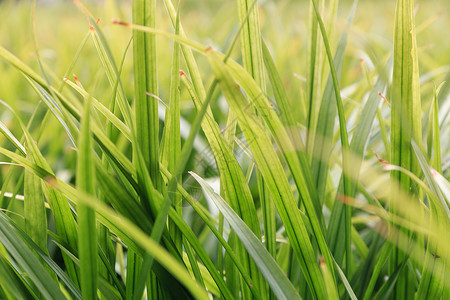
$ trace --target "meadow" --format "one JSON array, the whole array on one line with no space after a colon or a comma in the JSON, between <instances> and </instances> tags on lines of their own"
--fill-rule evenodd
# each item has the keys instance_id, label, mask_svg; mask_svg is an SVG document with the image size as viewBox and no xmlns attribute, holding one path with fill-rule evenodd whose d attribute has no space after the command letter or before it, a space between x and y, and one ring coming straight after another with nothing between
<instances>
[{"instance_id":1,"label":"meadow","mask_svg":"<svg viewBox=\"0 0 450 300\"><path fill-rule=\"evenodd\" d=\"M450 299L450 38L450 4L445 0L359 0L260 1L256 0L196 1L190 0L78 1L0 1L0 67L0 299L430 299Z\"/></svg>"}]
</instances>

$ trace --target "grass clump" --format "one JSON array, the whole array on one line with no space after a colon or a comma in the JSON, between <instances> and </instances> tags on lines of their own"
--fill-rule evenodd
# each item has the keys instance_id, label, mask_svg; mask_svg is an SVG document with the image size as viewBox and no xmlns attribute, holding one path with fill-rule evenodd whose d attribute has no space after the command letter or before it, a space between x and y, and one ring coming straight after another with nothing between
<instances>
[{"instance_id":1,"label":"grass clump","mask_svg":"<svg viewBox=\"0 0 450 300\"><path fill-rule=\"evenodd\" d=\"M103 5L76 0L73 4L0 3L6 24L23 24L33 38L27 44L22 34L0 35L0 79L7 84L0 92L2 111L0 118L1 187L0 202L0 297L7 299L37 298L130 299L447 299L450 295L449 208L450 194L449 87L448 42L442 38L442 28L448 28L449 16L424 2L410 0L384 1L374 8L372 2L313 0L303 3L244 0L206 3L145 0L129 2L105 1ZM434 3L445 7L445 0Z\"/></svg>"}]
</instances>

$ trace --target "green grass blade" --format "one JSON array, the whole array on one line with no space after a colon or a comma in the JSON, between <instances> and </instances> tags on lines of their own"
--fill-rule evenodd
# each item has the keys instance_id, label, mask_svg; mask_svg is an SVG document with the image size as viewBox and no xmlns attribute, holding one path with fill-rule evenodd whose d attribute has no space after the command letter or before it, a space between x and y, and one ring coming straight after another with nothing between
<instances>
[{"instance_id":1,"label":"green grass blade","mask_svg":"<svg viewBox=\"0 0 450 300\"><path fill-rule=\"evenodd\" d=\"M418 167L417 163L411 156L411 148L410 143L413 138L418 143L422 142L421 128L419 79L415 32L414 31L413 1L409 0L399 0L397 3L394 44L394 69L391 100L392 101L391 134L392 151L391 152L391 163L395 165L401 166L402 164L415 173ZM409 189L409 180L394 172L393 177L398 179L405 188Z\"/></svg>"},{"instance_id":2,"label":"green grass blade","mask_svg":"<svg viewBox=\"0 0 450 300\"><path fill-rule=\"evenodd\" d=\"M327 293L328 299L332 300L336 300L340 298L337 291L334 287L334 279L330 271L327 267L326 263L322 257L320 257L319 260L320 267L325 284Z\"/></svg>"},{"instance_id":3,"label":"green grass blade","mask_svg":"<svg viewBox=\"0 0 450 300\"><path fill-rule=\"evenodd\" d=\"M13 227L2 213L0 213L0 238L4 247L7 249L10 254L20 265L33 283L42 295L44 297L48 299L63 299L65 298L60 289L57 282L55 282L43 265L39 261L24 242L19 238L18 234Z\"/></svg>"},{"instance_id":4,"label":"green grass blade","mask_svg":"<svg viewBox=\"0 0 450 300\"><path fill-rule=\"evenodd\" d=\"M193 55L192 49L184 43L181 43L181 47L185 61L187 66L194 86L199 98L202 99L206 99L207 94L201 78L200 71ZM171 0L164 0L165 5L171 20L174 28L176 29L177 23L179 27L179 36L187 40L186 35L181 24L182 23L178 24L176 21L177 12L174 7ZM202 50L203 51L205 47L197 44Z\"/></svg>"},{"instance_id":5,"label":"green grass blade","mask_svg":"<svg viewBox=\"0 0 450 300\"><path fill-rule=\"evenodd\" d=\"M218 195L213 190L203 179L194 173L189 173L199 182L207 195L211 198L235 231L237 235L247 249L277 297L280 299L300 299L300 297L290 281L287 278L272 256L269 254L260 241L249 228L227 203Z\"/></svg>"},{"instance_id":6,"label":"green grass blade","mask_svg":"<svg viewBox=\"0 0 450 300\"><path fill-rule=\"evenodd\" d=\"M315 184L317 188L318 198L323 205L323 203L326 187L328 170L329 168L329 159L333 146L330 142L332 139L337 107L334 104L336 100L333 84L332 74L329 74L323 93L323 96L319 106L318 117L319 122L315 125L315 137L309 140L313 155L311 155L311 167ZM347 46L348 34L356 9L358 1L354 1L353 5L349 14L345 30L339 40L334 58L334 62L339 81L341 80L346 48Z\"/></svg>"},{"instance_id":7,"label":"green grass blade","mask_svg":"<svg viewBox=\"0 0 450 300\"><path fill-rule=\"evenodd\" d=\"M166 165L168 170L172 173L174 173L178 158L181 153L180 120L180 77L179 73L180 65L180 46L178 42L174 41L172 67L171 74L170 89L169 108L166 109L165 122L162 144L160 155L162 155L161 162ZM169 229L179 252L182 253L182 237L176 227L169 224ZM182 213L181 197L179 193L175 193L172 204L177 212L181 215ZM175 34L179 35L179 13L177 16L177 25L175 30ZM178 180L182 181L181 175Z\"/></svg>"},{"instance_id":8,"label":"green grass blade","mask_svg":"<svg viewBox=\"0 0 450 300\"><path fill-rule=\"evenodd\" d=\"M315 238L318 243L320 252L324 257L330 270L335 269L325 241L320 223L315 211L313 202L314 196L310 194L305 176L302 171L302 166L298 160L296 150L291 142L287 133L283 125L269 102L256 83L246 71L238 64L230 58L227 62L227 67L233 77L249 96L254 100L253 104L257 109L271 133L282 153L290 170L302 200L305 206L306 211L312 226ZM217 53L218 58L222 58L222 55ZM254 141L253 137L249 139L249 141ZM245 108L241 104L240 109Z\"/></svg>"},{"instance_id":9,"label":"green grass blade","mask_svg":"<svg viewBox=\"0 0 450 300\"><path fill-rule=\"evenodd\" d=\"M387 242L382 246L382 247L378 254L376 259L375 260L376 262L371 275L370 280L364 294L363 300L368 300L373 298L375 286L383 267L388 260L392 251L393 245Z\"/></svg>"},{"instance_id":10,"label":"green grass blade","mask_svg":"<svg viewBox=\"0 0 450 300\"><path fill-rule=\"evenodd\" d=\"M442 83L439 87L434 89L434 95L431 109L433 112L432 124L433 130L433 151L434 153L432 166L437 170L435 171L442 173L441 147L440 131L439 120L439 106L438 99L439 93L444 83Z\"/></svg>"},{"instance_id":11,"label":"green grass blade","mask_svg":"<svg viewBox=\"0 0 450 300\"><path fill-rule=\"evenodd\" d=\"M361 167L361 165L370 135L371 130L377 110L379 99L378 91L384 90L386 84L384 76L380 75L374 87L370 93L359 119L358 125L353 135L350 147L350 150L354 158L352 166L354 174L358 174ZM327 239L330 249L339 265L341 265L343 260L345 249L344 241L345 241L344 233L345 221L345 205L339 201L335 201L333 207L327 234ZM342 194L343 190L343 178L341 178L337 193ZM352 193L348 196L353 197L356 192L356 188L353 188Z\"/></svg>"},{"instance_id":12,"label":"green grass blade","mask_svg":"<svg viewBox=\"0 0 450 300\"><path fill-rule=\"evenodd\" d=\"M93 97L85 90L68 79L64 78L64 81L86 99L86 98L90 98L93 106L119 130L128 140L132 141L132 136L130 128L126 125L112 112L100 102L100 101Z\"/></svg>"},{"instance_id":13,"label":"green grass blade","mask_svg":"<svg viewBox=\"0 0 450 300\"><path fill-rule=\"evenodd\" d=\"M207 267L209 272L214 278L219 287L224 294L224 295L228 295L224 285L223 280L219 278L216 270L204 251L198 242L184 222L181 219L174 211L169 211L169 216L173 222L175 222L182 232L184 236L188 238L189 243L194 247L196 252L201 258ZM166 201L162 202L162 196L158 194L154 194L155 200L160 199L155 202L161 203L171 203ZM195 130L192 131L192 137L187 140L192 140L189 142L187 141L186 144L191 144L190 148L192 148L192 144ZM124 201L116 201L120 204L117 205L122 205L128 201L125 196ZM164 218L160 218L160 221L155 223L155 227L156 223L165 224ZM130 212L137 209L127 208L126 210ZM157 237L155 234L153 237L153 230L152 233L152 237L154 241ZM137 223L142 222L142 218L139 222L139 217ZM165 215L160 212L159 213L161 215ZM163 168L162 164L160 168ZM107 177L106 175L101 177ZM167 212L164 214L167 215ZM172 181L171 179L168 181ZM185 197L188 195L184 195ZM167 208L171 206L169 205Z\"/></svg>"},{"instance_id":14,"label":"green grass blade","mask_svg":"<svg viewBox=\"0 0 450 300\"><path fill-rule=\"evenodd\" d=\"M443 216L450 214L450 210L438 185L434 178L434 177L431 171L431 167L428 164L425 157L419 147L418 144L412 141L412 146L414 153L418 160L421 169L424 174L432 193L436 197L430 197L430 202L435 199L439 200L432 203L439 212L444 214Z\"/></svg>"},{"instance_id":15,"label":"green grass blade","mask_svg":"<svg viewBox=\"0 0 450 300\"><path fill-rule=\"evenodd\" d=\"M391 295L396 292L395 291L396 284L403 269L404 269L406 265L406 261L405 259L391 275L387 281L385 281L380 289L373 299L378 300L391 299L396 296L395 295Z\"/></svg>"},{"instance_id":16,"label":"green grass blade","mask_svg":"<svg viewBox=\"0 0 450 300\"><path fill-rule=\"evenodd\" d=\"M131 109L126 98L120 79L120 74L109 46L101 30L92 14L88 10L80 1L76 0L75 2L88 17L91 36L98 54L106 73L110 85L115 91L114 95L117 95L117 103L123 116L124 116L125 122L129 127L133 128L134 123L133 122ZM113 103L116 101L113 98Z\"/></svg>"},{"instance_id":17,"label":"green grass blade","mask_svg":"<svg viewBox=\"0 0 450 300\"><path fill-rule=\"evenodd\" d=\"M312 0L312 1L324 44L329 64L335 92L339 121L339 129L342 147L343 182L344 188L344 195L349 195L352 189L352 185L349 174L351 174L352 170L349 159L349 145L347 129L343 104L340 93L339 82L334 63L324 23L319 13L316 0ZM351 271L351 213L352 215L351 207L347 204L345 211L345 235L346 271L348 275Z\"/></svg>"},{"instance_id":18,"label":"green grass blade","mask_svg":"<svg viewBox=\"0 0 450 300\"><path fill-rule=\"evenodd\" d=\"M123 216L118 214L103 203L94 200L95 198L81 191L74 188L58 179L53 175L44 169L28 161L19 155L0 147L0 152L23 165L26 169L31 171L41 178L46 180L48 188L63 194L77 204L83 204L89 206L97 212L97 219L104 224L133 250L141 254L145 251L152 256L190 291L195 298L202 299L208 299L205 291L198 286L178 260L171 255L166 250L156 243L143 231L132 222ZM182 219L176 214L171 214L174 220L180 220ZM180 221L181 225L185 221ZM173 286L173 282L169 283Z\"/></svg>"},{"instance_id":19,"label":"green grass blade","mask_svg":"<svg viewBox=\"0 0 450 300\"><path fill-rule=\"evenodd\" d=\"M98 274L97 261L97 233L95 211L82 204L77 207L78 219L78 224L79 248L81 289L83 297L89 299L93 299L97 297L97 278ZM77 162L77 188L91 195L95 195L95 167L91 144L90 123L91 99L87 97L81 125Z\"/></svg>"},{"instance_id":20,"label":"green grass blade","mask_svg":"<svg viewBox=\"0 0 450 300\"><path fill-rule=\"evenodd\" d=\"M305 146L299 130L297 121L296 121L289 102L287 95L275 66L274 62L265 43L263 41L263 51L265 64L267 72L274 94L278 106L281 113L281 119L297 153L306 182L306 186L308 187L310 193L317 217L319 218L319 223L324 224L323 220L322 209L316 190L312 177L312 173L309 160L305 151Z\"/></svg>"},{"instance_id":21,"label":"green grass blade","mask_svg":"<svg viewBox=\"0 0 450 300\"><path fill-rule=\"evenodd\" d=\"M209 92L207 98L199 110L197 115L193 122L189 135L184 144L177 164L175 168L175 174L169 182L168 192L165 197L163 206L158 216L161 220L165 220L165 216L167 215L167 210L173 201L173 197L176 193L177 181L177 174L181 174L181 170L184 170L193 147L194 139L201 127L201 124L208 109L215 87L215 82L213 82ZM232 297L223 280L219 277L217 277L217 271L208 256L204 253L203 249L199 244L197 239L189 228L178 213L174 213L174 210L170 210L169 215L171 219L179 228L194 248L203 261L218 285L224 297L228 298ZM152 237L155 231L155 235L158 234L156 230L152 230Z\"/></svg>"},{"instance_id":22,"label":"green grass blade","mask_svg":"<svg viewBox=\"0 0 450 300\"><path fill-rule=\"evenodd\" d=\"M24 202L25 230L30 238L47 254L47 218L45 206L45 200L42 191L41 180L29 171L25 171L24 186L24 195L26 200ZM33 160L31 156L26 157L31 160Z\"/></svg>"},{"instance_id":23,"label":"green grass blade","mask_svg":"<svg viewBox=\"0 0 450 300\"><path fill-rule=\"evenodd\" d=\"M154 95L158 95L157 71L156 40L155 34L147 33L135 30L133 32L133 54L135 86L135 112L137 143L155 186L159 191L162 187L162 179L159 170L159 131L158 102L153 98L147 96L146 92L150 93ZM144 1L133 1L133 22L137 24L155 28L156 16L156 0L146 0Z\"/></svg>"},{"instance_id":24,"label":"green grass blade","mask_svg":"<svg viewBox=\"0 0 450 300\"><path fill-rule=\"evenodd\" d=\"M240 36L243 65L249 74L253 77L255 81L260 87L262 91L266 91L264 64L262 49L262 40L260 30L258 4L257 6L258 0L237 0L238 14L238 19L241 26L238 32ZM259 196L262 202L267 203L271 201L269 192L262 176L258 169L256 173L259 192ZM259 288L263 288L265 284L260 274L255 274ZM272 206L268 205L264 205L264 210L269 209L268 211L263 211L266 216L274 215L271 211ZM244 288L242 290L244 299L249 296L249 291ZM263 291L262 295L265 299L267 294Z\"/></svg>"},{"instance_id":25,"label":"green grass blade","mask_svg":"<svg viewBox=\"0 0 450 300\"><path fill-rule=\"evenodd\" d=\"M47 264L49 269L56 274L61 281L65 284L68 289L76 299L82 299L81 291L79 289L73 282L65 272L64 270L60 268L56 262L46 253L32 240L30 238L27 234L18 227L11 221L11 223L15 228L17 232L24 241L24 242L28 244L31 249L35 251L40 258Z\"/></svg>"},{"instance_id":26,"label":"green grass blade","mask_svg":"<svg viewBox=\"0 0 450 300\"><path fill-rule=\"evenodd\" d=\"M414 0L398 0L396 8L395 21L394 44L394 63L391 93L391 164L404 167L417 175L419 174L419 166L411 148L411 141L415 140L420 146L422 141L420 90L417 49L414 20ZM395 287L393 299L403 299L413 297L414 286L412 286L411 277L404 271ZM396 248L391 258L390 265L390 269L391 273L398 269L404 259L405 255L402 251ZM408 192L412 186L411 180L404 174L394 171L391 175L393 180L400 182L402 188ZM390 206L391 211L395 212L400 209L393 202Z\"/></svg>"},{"instance_id":27,"label":"green grass blade","mask_svg":"<svg viewBox=\"0 0 450 300\"><path fill-rule=\"evenodd\" d=\"M247 181L240 167L229 146L227 145L218 125L214 120L209 106L202 125L202 128L209 142L216 160L221 177L223 190L226 195L227 200L236 212L246 223L259 238L261 236L258 219L257 218L256 211ZM181 73L181 78L184 84L187 88L197 109L199 110L205 106L197 96L191 84L184 73ZM238 247L237 251L246 269L251 271L252 277L259 276L257 270L252 269L252 264L249 260L249 258L244 249Z\"/></svg>"},{"instance_id":28,"label":"green grass blade","mask_svg":"<svg viewBox=\"0 0 450 300\"><path fill-rule=\"evenodd\" d=\"M41 86L26 76L26 78L29 82L32 87L40 97L41 97L52 113L58 120L64 128L74 147L77 147L75 142L77 131L74 124L70 118L67 112L61 108L61 106L50 93L49 93Z\"/></svg>"},{"instance_id":29,"label":"green grass blade","mask_svg":"<svg viewBox=\"0 0 450 300\"><path fill-rule=\"evenodd\" d=\"M76 224L69 205L66 198L56 191L50 189L43 184L42 189L44 194L52 209L55 218L56 228L58 233L73 249L77 249L77 233ZM41 153L37 145L25 126L12 109L4 102L0 101L5 106L11 110L18 120L23 131L28 149L27 153L32 159L35 164L44 170L49 174L53 175L50 166ZM68 271L73 281L78 284L78 273L74 264L70 260L70 258L63 256Z\"/></svg>"},{"instance_id":30,"label":"green grass blade","mask_svg":"<svg viewBox=\"0 0 450 300\"><path fill-rule=\"evenodd\" d=\"M265 89L264 64L262 50L262 44L259 21L258 5L253 5L251 4L257 0L238 0L237 3L238 9L239 23L244 23L240 35L243 63L244 67L264 91Z\"/></svg>"},{"instance_id":31,"label":"green grass blade","mask_svg":"<svg viewBox=\"0 0 450 300\"><path fill-rule=\"evenodd\" d=\"M325 291L324 283L304 224L298 212L297 205L292 193L286 176L269 138L261 125L254 115L247 111L245 112L242 105L246 101L231 76L226 66L221 60L217 52L211 49L207 54L216 77L220 82L227 101L237 117L238 122L244 133L259 167L273 198L279 214L286 228L287 232L297 256L304 270L308 270L307 275L307 280L313 295L319 298L324 295Z\"/></svg>"},{"instance_id":32,"label":"green grass blade","mask_svg":"<svg viewBox=\"0 0 450 300\"><path fill-rule=\"evenodd\" d=\"M0 56L41 86L47 92L51 90L58 98L64 108L68 110L70 114L78 120L80 119L80 112L81 108L73 105L79 103L77 102L73 103L67 99L56 90L54 88L47 86L45 80L43 79L11 53L2 47L0 47ZM93 131L95 140L106 154L118 168L120 170L125 174L130 173L128 174L134 175L135 171L133 166L122 152L117 149L116 145L111 141L107 137L100 129L99 127L93 124L91 130ZM65 120L71 119L66 116ZM73 130L71 134L75 134Z\"/></svg>"},{"instance_id":33,"label":"green grass blade","mask_svg":"<svg viewBox=\"0 0 450 300\"><path fill-rule=\"evenodd\" d=\"M186 253L187 258L188 256L189 263L188 267L191 269L195 279L203 288L206 288L205 284L205 280L206 281L208 285L208 290L212 291L217 296L219 296L219 291L212 278L213 277L207 276L209 275L206 270L201 271L199 265L199 264L196 259L195 253L191 245L186 241L185 241L183 245L184 245Z\"/></svg>"},{"instance_id":34,"label":"green grass blade","mask_svg":"<svg viewBox=\"0 0 450 300\"><path fill-rule=\"evenodd\" d=\"M308 108L306 124L308 129L306 143L307 149L310 159L312 156L313 146L314 142L319 109L320 105L320 98L322 91L322 77L321 70L324 63L323 58L323 47L319 41L320 34L318 27L317 17L314 11L314 4L311 2L309 10L310 21L308 25L309 33L307 53L308 60L307 61L307 85L306 89ZM323 8L325 0L320 0L320 7Z\"/></svg>"},{"instance_id":35,"label":"green grass blade","mask_svg":"<svg viewBox=\"0 0 450 300\"><path fill-rule=\"evenodd\" d=\"M26 155L26 151L25 148L20 142L11 132L5 125L3 122L0 122L0 131L15 147L22 155Z\"/></svg>"},{"instance_id":36,"label":"green grass blade","mask_svg":"<svg viewBox=\"0 0 450 300\"><path fill-rule=\"evenodd\" d=\"M217 229L215 225L211 220L211 217L207 216L205 210L191 195L186 192L181 185L178 185L178 190L205 223L225 249L228 255L237 268L244 279L245 282L253 292L254 291L253 286L253 282L251 278L247 269L242 265L241 261L235 253L229 243L226 242L222 235ZM169 179L173 177L162 164L161 169L163 175ZM254 295L258 299L258 294L255 291Z\"/></svg>"},{"instance_id":37,"label":"green grass blade","mask_svg":"<svg viewBox=\"0 0 450 300\"><path fill-rule=\"evenodd\" d=\"M426 256L422 273L422 276L416 296L416 299L437 299L442 296L445 277L444 273L445 269L445 263L437 263L435 256L444 251L446 251L438 246L436 239L429 236L427 246L427 253L431 255ZM439 187L432 174L425 158L421 151L414 141L412 145L422 170L429 185L434 197L429 197L430 204L430 222L446 228L450 225L448 221L449 208ZM436 197L438 200L434 200Z\"/></svg>"},{"instance_id":38,"label":"green grass blade","mask_svg":"<svg viewBox=\"0 0 450 300\"><path fill-rule=\"evenodd\" d=\"M30 299L32 298L37 299L37 297L28 292L27 288L23 283L3 256L0 255L0 275L2 279L0 283L1 288L1 292L5 295L4 297L8 299Z\"/></svg>"},{"instance_id":39,"label":"green grass blade","mask_svg":"<svg viewBox=\"0 0 450 300\"><path fill-rule=\"evenodd\" d=\"M355 300L357 300L357 298L353 290L344 273L336 262L335 260L335 263L337 272L339 275L350 298L350 299ZM328 280L328 286L327 288L329 291L330 287L330 280ZM333 292L328 292L331 293Z\"/></svg>"}]
</instances>

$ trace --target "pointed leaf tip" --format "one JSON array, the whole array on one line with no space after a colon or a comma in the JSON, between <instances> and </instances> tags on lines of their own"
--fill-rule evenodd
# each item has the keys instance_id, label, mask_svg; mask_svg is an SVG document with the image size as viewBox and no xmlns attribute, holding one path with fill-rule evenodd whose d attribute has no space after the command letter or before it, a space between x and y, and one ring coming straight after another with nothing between
<instances>
[{"instance_id":1,"label":"pointed leaf tip","mask_svg":"<svg viewBox=\"0 0 450 300\"><path fill-rule=\"evenodd\" d=\"M386 97L380 92L378 93L380 97L384 100L386 104L390 104L389 103Z\"/></svg>"},{"instance_id":2,"label":"pointed leaf tip","mask_svg":"<svg viewBox=\"0 0 450 300\"><path fill-rule=\"evenodd\" d=\"M118 19L113 19L111 20L112 24L116 24L125 26L127 27L131 27L131 24L128 23L120 20Z\"/></svg>"}]
</instances>

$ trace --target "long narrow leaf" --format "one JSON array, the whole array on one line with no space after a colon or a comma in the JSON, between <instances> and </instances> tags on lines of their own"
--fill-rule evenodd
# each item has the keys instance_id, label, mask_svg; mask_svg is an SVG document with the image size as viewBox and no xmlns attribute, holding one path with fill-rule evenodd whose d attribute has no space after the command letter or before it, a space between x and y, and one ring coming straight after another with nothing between
<instances>
[{"instance_id":1,"label":"long narrow leaf","mask_svg":"<svg viewBox=\"0 0 450 300\"><path fill-rule=\"evenodd\" d=\"M280 299L301 299L293 286L274 259L267 251L259 240L242 220L222 198L214 192L212 188L200 177L192 171L190 174L199 182L208 197L210 197L223 214L247 249L264 276L277 297Z\"/></svg>"}]
</instances>

